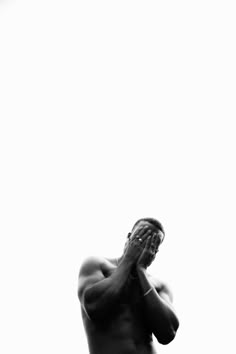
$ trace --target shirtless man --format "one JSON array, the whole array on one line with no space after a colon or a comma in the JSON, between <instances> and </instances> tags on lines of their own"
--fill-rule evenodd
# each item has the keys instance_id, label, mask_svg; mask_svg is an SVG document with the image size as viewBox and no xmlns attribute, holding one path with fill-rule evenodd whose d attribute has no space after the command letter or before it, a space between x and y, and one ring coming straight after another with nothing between
<instances>
[{"instance_id":1,"label":"shirtless man","mask_svg":"<svg viewBox=\"0 0 236 354\"><path fill-rule=\"evenodd\" d=\"M137 221L128 235L123 254L120 258L112 259L97 257L89 257L82 263L79 275L78 295L81 303L81 310L83 322L87 337L90 354L156 354L153 343L152 334L156 337L160 344L169 344L175 337L179 322L172 305L172 294L167 285L148 273L147 268L153 261L164 238L164 231L162 225L154 218L144 218Z\"/></svg>"}]
</instances>

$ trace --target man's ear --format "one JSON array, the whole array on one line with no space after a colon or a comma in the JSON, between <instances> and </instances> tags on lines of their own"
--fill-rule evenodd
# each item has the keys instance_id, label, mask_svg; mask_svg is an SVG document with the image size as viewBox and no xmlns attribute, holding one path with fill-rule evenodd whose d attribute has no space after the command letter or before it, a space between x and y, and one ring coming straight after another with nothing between
<instances>
[{"instance_id":1,"label":"man's ear","mask_svg":"<svg viewBox=\"0 0 236 354\"><path fill-rule=\"evenodd\" d=\"M131 232L129 232L127 236L127 238L130 238L131 234Z\"/></svg>"}]
</instances>

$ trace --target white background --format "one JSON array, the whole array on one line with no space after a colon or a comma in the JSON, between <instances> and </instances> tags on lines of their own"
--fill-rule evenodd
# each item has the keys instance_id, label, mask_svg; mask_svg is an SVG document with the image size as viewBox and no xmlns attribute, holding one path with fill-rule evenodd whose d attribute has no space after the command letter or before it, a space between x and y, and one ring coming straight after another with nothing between
<instances>
[{"instance_id":1,"label":"white background","mask_svg":"<svg viewBox=\"0 0 236 354\"><path fill-rule=\"evenodd\" d=\"M77 296L77 279L81 262L88 255L121 256L127 234L138 217L151 216L160 219L166 230L166 238L150 271L168 282L174 291L174 302L181 324L175 340L167 346L157 345L159 353L235 353L235 247L235 147L235 96L236 92L235 9L233 1L122 1L0 0L0 139L1 167L0 179L1 227L0 265L1 277L1 340L0 347L1 353L53 353L88 354L86 339L82 324Z\"/></svg>"}]
</instances>

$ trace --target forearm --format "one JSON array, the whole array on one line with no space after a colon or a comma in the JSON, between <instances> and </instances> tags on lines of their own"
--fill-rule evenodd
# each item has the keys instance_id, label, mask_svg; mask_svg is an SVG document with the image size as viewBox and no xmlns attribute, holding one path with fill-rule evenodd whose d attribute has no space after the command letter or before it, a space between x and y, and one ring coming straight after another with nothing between
<instances>
[{"instance_id":1,"label":"forearm","mask_svg":"<svg viewBox=\"0 0 236 354\"><path fill-rule=\"evenodd\" d=\"M95 284L86 290L84 297L84 302L86 310L90 318L97 319L104 318L114 309L118 302L121 296L132 266L132 262L128 260L123 260L118 266L111 276Z\"/></svg>"},{"instance_id":2,"label":"forearm","mask_svg":"<svg viewBox=\"0 0 236 354\"><path fill-rule=\"evenodd\" d=\"M153 332L157 338L162 344L166 344L170 342L174 337L179 324L178 320L173 309L158 293L149 280L147 276L146 269L141 267L137 267L137 273L139 278L140 284L143 290L143 295L151 288L153 288L143 299L145 303L146 312L148 317L151 328Z\"/></svg>"}]
</instances>

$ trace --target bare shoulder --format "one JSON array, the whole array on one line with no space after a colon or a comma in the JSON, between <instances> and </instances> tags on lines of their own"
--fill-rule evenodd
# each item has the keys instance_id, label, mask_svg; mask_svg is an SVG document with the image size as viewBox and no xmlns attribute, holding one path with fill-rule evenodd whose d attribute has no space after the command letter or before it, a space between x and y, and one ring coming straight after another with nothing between
<instances>
[{"instance_id":1,"label":"bare shoulder","mask_svg":"<svg viewBox=\"0 0 236 354\"><path fill-rule=\"evenodd\" d=\"M78 286L78 296L82 304L83 304L85 291L94 284L104 279L104 276L101 268L102 262L102 258L98 257L90 256L86 258L85 258L81 265L79 273Z\"/></svg>"},{"instance_id":2,"label":"bare shoulder","mask_svg":"<svg viewBox=\"0 0 236 354\"><path fill-rule=\"evenodd\" d=\"M173 302L173 293L171 288L169 284L166 282L162 280L158 279L158 278L151 275L149 275L150 279L151 282L160 296L164 299L171 303Z\"/></svg>"},{"instance_id":3,"label":"bare shoulder","mask_svg":"<svg viewBox=\"0 0 236 354\"><path fill-rule=\"evenodd\" d=\"M100 269L103 262L103 260L101 257L95 256L88 256L82 261L79 272L79 277L89 275L95 271L99 270Z\"/></svg>"}]
</instances>

